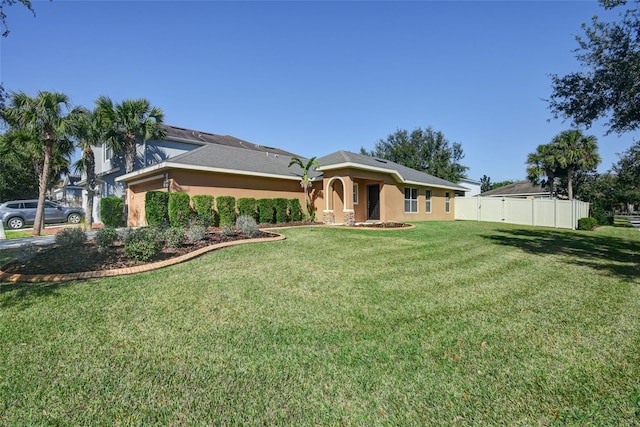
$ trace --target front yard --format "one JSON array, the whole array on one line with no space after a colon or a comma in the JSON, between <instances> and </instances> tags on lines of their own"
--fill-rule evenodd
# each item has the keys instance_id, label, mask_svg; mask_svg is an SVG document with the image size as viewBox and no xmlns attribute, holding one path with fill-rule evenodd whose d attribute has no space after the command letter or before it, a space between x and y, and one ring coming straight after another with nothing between
<instances>
[{"instance_id":1,"label":"front yard","mask_svg":"<svg viewBox=\"0 0 640 427\"><path fill-rule=\"evenodd\" d=\"M415 230L384 230L297 228L282 230L286 241L235 247L217 251L180 265L138 275L63 284L0 284L0 425L442 425L513 424L637 425L640 411L640 232L631 228L603 227L591 233L474 222L418 222Z\"/></svg>"}]
</instances>

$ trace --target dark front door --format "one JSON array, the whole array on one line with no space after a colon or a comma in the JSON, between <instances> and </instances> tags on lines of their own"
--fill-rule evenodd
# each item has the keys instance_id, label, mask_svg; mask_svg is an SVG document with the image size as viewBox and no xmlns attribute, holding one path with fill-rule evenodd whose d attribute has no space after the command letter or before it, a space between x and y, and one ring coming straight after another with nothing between
<instances>
[{"instance_id":1,"label":"dark front door","mask_svg":"<svg viewBox=\"0 0 640 427\"><path fill-rule=\"evenodd\" d=\"M380 220L380 199L379 201L380 189L379 184L373 184L371 185L367 185L367 204L368 214L367 219L374 220Z\"/></svg>"}]
</instances>

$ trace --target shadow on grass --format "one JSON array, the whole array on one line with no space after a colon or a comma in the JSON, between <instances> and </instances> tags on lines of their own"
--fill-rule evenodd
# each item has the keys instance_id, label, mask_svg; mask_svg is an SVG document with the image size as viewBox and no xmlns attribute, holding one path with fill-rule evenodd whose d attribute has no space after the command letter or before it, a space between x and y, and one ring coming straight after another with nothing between
<instances>
[{"instance_id":1,"label":"shadow on grass","mask_svg":"<svg viewBox=\"0 0 640 427\"><path fill-rule=\"evenodd\" d=\"M43 283L39 284L23 283L4 283L0 284L0 308L11 308L18 307L22 309L29 307L36 298L51 296L58 290L68 286L70 282L62 283Z\"/></svg>"},{"instance_id":2,"label":"shadow on grass","mask_svg":"<svg viewBox=\"0 0 640 427\"><path fill-rule=\"evenodd\" d=\"M497 229L498 234L482 236L485 238L499 244L515 247L532 254L539 255L563 255L566 262L588 267L601 271L606 271L610 274L631 281L637 281L640 277L640 243L614 237L597 235L589 232L567 232L550 230L508 229Z\"/></svg>"}]
</instances>

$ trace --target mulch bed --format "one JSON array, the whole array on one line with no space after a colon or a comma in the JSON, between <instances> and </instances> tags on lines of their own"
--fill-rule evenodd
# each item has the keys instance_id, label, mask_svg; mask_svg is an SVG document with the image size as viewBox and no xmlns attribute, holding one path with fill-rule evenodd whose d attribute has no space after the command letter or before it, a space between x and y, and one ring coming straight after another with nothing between
<instances>
[{"instance_id":1,"label":"mulch bed","mask_svg":"<svg viewBox=\"0 0 640 427\"><path fill-rule=\"evenodd\" d=\"M93 240L85 242L83 246L66 249L61 248L57 245L46 246L30 249L37 252L31 259L22 262L14 261L1 267L4 273L33 275L44 274L62 274L92 271L101 271L131 267L142 264L127 258L124 254L124 246L118 242L109 251L99 252ZM251 237L238 233L232 236L226 236L218 232L212 232L207 234L204 240L191 243L185 243L184 247L176 248L164 247L159 257L151 262L157 262L179 256L207 246L244 239L274 237L272 233L261 231L259 235Z\"/></svg>"}]
</instances>

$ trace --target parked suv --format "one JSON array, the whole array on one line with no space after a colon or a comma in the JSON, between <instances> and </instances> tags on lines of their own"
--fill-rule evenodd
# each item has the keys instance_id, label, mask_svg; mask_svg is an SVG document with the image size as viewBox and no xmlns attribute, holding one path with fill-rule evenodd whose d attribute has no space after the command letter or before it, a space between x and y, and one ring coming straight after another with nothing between
<instances>
[{"instance_id":1,"label":"parked suv","mask_svg":"<svg viewBox=\"0 0 640 427\"><path fill-rule=\"evenodd\" d=\"M37 200L19 200L15 201L8 201L0 204L0 218L6 228L13 229L19 229L28 224L30 225L34 224L36 214ZM74 224L80 223L81 219L85 214L82 208L64 206L52 201L46 200L44 208L44 223L61 223L68 222Z\"/></svg>"}]
</instances>

